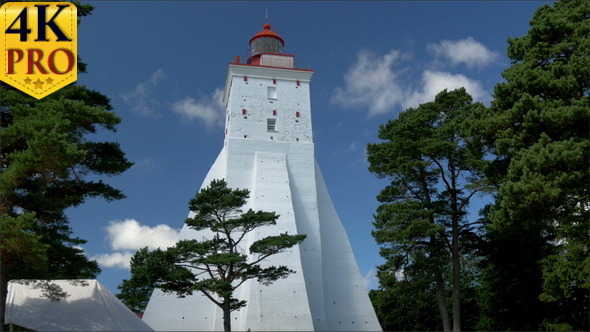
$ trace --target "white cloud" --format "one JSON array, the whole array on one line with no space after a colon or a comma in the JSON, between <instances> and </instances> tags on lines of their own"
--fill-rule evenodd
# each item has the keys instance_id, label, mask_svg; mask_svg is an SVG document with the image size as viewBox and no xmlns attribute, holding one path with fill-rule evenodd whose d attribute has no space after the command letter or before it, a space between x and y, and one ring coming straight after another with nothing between
<instances>
[{"instance_id":1,"label":"white cloud","mask_svg":"<svg viewBox=\"0 0 590 332\"><path fill-rule=\"evenodd\" d=\"M147 82L153 86L156 86L159 82L167 78L162 69L159 69L155 71Z\"/></svg>"},{"instance_id":2,"label":"white cloud","mask_svg":"<svg viewBox=\"0 0 590 332\"><path fill-rule=\"evenodd\" d=\"M130 260L134 253L129 251L122 252L124 253L117 252L109 254L102 254L94 256L89 259L96 260L99 265L103 267L112 268L130 269Z\"/></svg>"},{"instance_id":3,"label":"white cloud","mask_svg":"<svg viewBox=\"0 0 590 332\"><path fill-rule=\"evenodd\" d=\"M136 251L146 246L151 250L158 248L164 249L174 245L178 241L179 235L179 231L165 224L161 224L154 227L143 225L133 219L126 219L122 221L111 221L107 227L108 239L112 249L116 251L112 253L98 254L89 259L96 260L101 267L114 268L129 269L130 265L130 260Z\"/></svg>"},{"instance_id":4,"label":"white cloud","mask_svg":"<svg viewBox=\"0 0 590 332\"><path fill-rule=\"evenodd\" d=\"M165 224L161 224L154 227L143 225L133 219L126 219L122 221L111 221L107 228L108 236L113 250L138 250L147 246L151 249L162 248L166 248L174 245L178 240L179 231Z\"/></svg>"},{"instance_id":5,"label":"white cloud","mask_svg":"<svg viewBox=\"0 0 590 332\"><path fill-rule=\"evenodd\" d=\"M397 107L405 108L417 106L422 103L434 100L435 95L445 89L452 90L464 87L474 100L484 102L489 101L490 97L479 81L471 79L464 75L427 69L423 70L421 78L418 83L413 85L402 79L399 75L410 68L406 63L409 57L396 50L391 50L387 54L380 56L364 51L359 52L355 61L344 76L344 87L337 87L331 101L344 107L353 108L367 108L369 117L391 112Z\"/></svg>"},{"instance_id":6,"label":"white cloud","mask_svg":"<svg viewBox=\"0 0 590 332\"><path fill-rule=\"evenodd\" d=\"M131 109L136 113L143 115L154 115L153 105L157 102L151 97L153 91L162 80L166 79L163 69L157 69L147 81L138 84L133 91L122 94L121 97L126 104L131 105Z\"/></svg>"},{"instance_id":7,"label":"white cloud","mask_svg":"<svg viewBox=\"0 0 590 332\"><path fill-rule=\"evenodd\" d=\"M376 271L375 269L371 269L367 271L367 272L362 278L364 283L365 289L368 291L372 289L376 289L378 286L378 280L376 276Z\"/></svg>"},{"instance_id":8,"label":"white cloud","mask_svg":"<svg viewBox=\"0 0 590 332\"><path fill-rule=\"evenodd\" d=\"M392 108L402 102L405 94L402 88L397 81L398 73L394 71L394 66L406 57L396 50L392 50L383 56L377 56L367 51L360 51L357 55L356 61L344 76L345 88L336 87L335 94L332 98L331 102L347 107L368 107L369 112L369 116L387 113Z\"/></svg>"},{"instance_id":9,"label":"white cloud","mask_svg":"<svg viewBox=\"0 0 590 332\"><path fill-rule=\"evenodd\" d=\"M148 157L143 157L133 161L135 162L134 166L136 169L140 169L147 172L155 171L159 171L160 169L160 160L155 159Z\"/></svg>"},{"instance_id":10,"label":"white cloud","mask_svg":"<svg viewBox=\"0 0 590 332\"><path fill-rule=\"evenodd\" d=\"M188 97L174 103L172 107L174 112L181 115L186 121L200 120L206 127L211 128L223 125L224 113L224 105L222 101L223 93L223 89L217 88L211 96L201 96L198 100Z\"/></svg>"},{"instance_id":11,"label":"white cloud","mask_svg":"<svg viewBox=\"0 0 590 332\"><path fill-rule=\"evenodd\" d=\"M433 101L435 96L440 92L445 89L449 91L463 87L472 96L475 101L485 101L489 98L489 94L483 89L482 85L479 81L473 80L461 74L453 74L445 72L427 70L423 72L421 83L422 89L415 91L406 98L403 103L403 108L416 107L423 103Z\"/></svg>"},{"instance_id":12,"label":"white cloud","mask_svg":"<svg viewBox=\"0 0 590 332\"><path fill-rule=\"evenodd\" d=\"M484 45L470 37L456 41L444 40L437 44L429 44L428 49L433 52L436 57L439 58L450 61L452 65L465 64L468 68L481 67L489 64L495 61L499 57L498 53L487 49Z\"/></svg>"}]
</instances>

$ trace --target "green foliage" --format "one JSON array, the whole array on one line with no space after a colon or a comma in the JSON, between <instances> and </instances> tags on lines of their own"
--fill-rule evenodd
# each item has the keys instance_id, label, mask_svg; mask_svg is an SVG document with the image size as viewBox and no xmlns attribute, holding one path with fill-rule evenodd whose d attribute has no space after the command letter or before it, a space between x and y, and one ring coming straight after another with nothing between
<instances>
[{"instance_id":1,"label":"green foliage","mask_svg":"<svg viewBox=\"0 0 590 332\"><path fill-rule=\"evenodd\" d=\"M508 54L513 64L502 73L506 81L496 85L492 106L477 126L497 157L487 176L499 185L496 203L490 210L488 239L491 243L486 253L487 286L490 290L491 302L505 309L490 308L491 321L496 322L494 329L533 329L566 326L576 329L588 328L590 264L588 238L590 226L590 139L590 74L590 3L586 1L561 1L551 5L544 5L538 9L530 23L531 27L525 36L509 40Z\"/></svg>"},{"instance_id":2,"label":"green foliage","mask_svg":"<svg viewBox=\"0 0 590 332\"><path fill-rule=\"evenodd\" d=\"M388 177L392 182L377 197L382 204L378 207L374 225L376 229L373 234L377 242L382 245L381 254L388 262L379 268L381 277L403 272L405 276L403 281L411 284L420 281L429 280L431 288L436 283L443 324L445 330L450 329L447 323L444 289L444 280L452 280L454 319L457 328L460 297L460 257L468 251L465 238L475 235L473 231L477 228L477 223L469 222L466 210L471 198L478 193L487 189L480 171L487 163L483 160L484 152L477 140L472 140L468 130L470 119L483 112L484 106L473 101L463 88L450 92L444 91L438 94L434 101L404 111L395 119L380 127L379 137L386 142L368 145L369 169L380 177ZM452 270L452 278L447 277ZM384 295L392 289L386 289Z\"/></svg>"},{"instance_id":3,"label":"green foliage","mask_svg":"<svg viewBox=\"0 0 590 332\"><path fill-rule=\"evenodd\" d=\"M142 313L146 307L153 290L156 279L152 276L157 276L162 274L165 267L159 263L159 255L161 251L154 253L150 253L146 247L139 250L130 260L132 278L123 280L122 284L117 287L121 291L117 296L127 307L136 313Z\"/></svg>"},{"instance_id":4,"label":"green foliage","mask_svg":"<svg viewBox=\"0 0 590 332\"><path fill-rule=\"evenodd\" d=\"M137 311L144 309L152 289L156 286L166 292L173 292L181 298L199 291L224 311L224 329L231 330L230 312L246 306L246 302L233 297L234 291L247 280L254 279L263 284L268 285L295 272L284 266L262 266L262 262L269 257L282 252L299 244L305 239L306 235L289 235L285 233L260 239L250 244L248 252L241 249L246 235L254 229L275 225L279 216L273 212L256 211L250 210L244 212L240 209L249 199L249 190L229 189L225 180L213 180L209 186L201 190L189 203L189 208L195 214L184 222L197 231L207 230L211 232L208 238L200 240L183 240L166 250L158 249L148 252L146 247L134 255L131 264L131 278L124 281L119 288L123 293L118 296Z\"/></svg>"},{"instance_id":5,"label":"green foliage","mask_svg":"<svg viewBox=\"0 0 590 332\"><path fill-rule=\"evenodd\" d=\"M24 213L15 217L4 214L0 216L0 249L2 253L1 257L3 266L17 265L21 267L27 267L39 270L46 270L47 258L46 254L48 247L40 241L40 236L30 231L35 221L35 217L34 213Z\"/></svg>"},{"instance_id":6,"label":"green foliage","mask_svg":"<svg viewBox=\"0 0 590 332\"><path fill-rule=\"evenodd\" d=\"M375 237L383 246L381 252L387 261L380 269L381 290L371 293L382 325L387 329L431 329L420 320L403 310L403 306L410 303L417 308L428 308L427 296L434 296L432 282L413 292L413 298L406 295L405 291L432 278L436 269L448 274L448 257L449 219L461 220L464 210L450 208L454 193L458 199L469 190L486 190L482 180L495 189L495 202L483 211L484 229L462 229L459 233L464 272L467 261L481 262L470 278L462 275L463 301L472 312L466 327L483 330L584 330L589 326L590 250L588 240L590 225L590 77L590 2L566 0L539 7L530 23L531 27L525 36L509 39L508 55L513 62L503 73L505 81L496 85L491 108L478 107L464 114L464 118L444 132L445 119L438 119L422 104L417 110L408 110L381 128L379 137L389 141L369 147L370 170L393 181L377 198L382 202L375 217ZM457 182L466 188L455 192L439 182L444 173L433 166L441 156L449 156L450 162L440 163L449 169L454 163L469 174ZM445 133L450 133L463 140L457 147L463 151L448 155L455 148ZM474 244L481 258L465 251ZM485 179L470 173L474 170L484 170Z\"/></svg>"},{"instance_id":7,"label":"green foliage","mask_svg":"<svg viewBox=\"0 0 590 332\"><path fill-rule=\"evenodd\" d=\"M124 198L119 191L101 181L87 181L85 177L104 174L117 175L133 165L124 156L117 143L107 142L93 142L84 138L89 134L96 133L101 127L112 131L121 120L113 113L106 97L82 86L70 85L41 100L37 100L4 85L0 100L3 106L1 110L2 126L0 145L2 161L4 165L0 178L1 211L3 215L16 216L23 212L35 212L35 222L30 223L26 231L35 233L47 247L47 268L44 273L32 269L18 270L21 275L28 270L28 278L94 278L100 270L95 262L88 261L81 250L73 247L86 241L70 237L71 231L64 213L65 209L82 204L86 198L99 196L109 200Z\"/></svg>"},{"instance_id":8,"label":"green foliage","mask_svg":"<svg viewBox=\"0 0 590 332\"><path fill-rule=\"evenodd\" d=\"M369 295L374 307L381 326L384 331L433 331L440 330L440 317L435 297L435 291L431 282L425 279L407 280L398 280L394 277L390 276L383 276L380 280L381 288L378 290L371 290Z\"/></svg>"},{"instance_id":9,"label":"green foliage","mask_svg":"<svg viewBox=\"0 0 590 332\"><path fill-rule=\"evenodd\" d=\"M1 244L0 275L0 318L3 323L7 281L15 278L58 279L93 278L101 271L95 261L89 261L82 250L75 247L86 241L71 237L71 230L64 212L67 208L78 206L91 197L102 197L108 200L120 199L125 197L120 191L97 179L101 175L118 175L133 165L125 157L118 144L113 142L96 142L89 140L88 136L102 130L114 131L121 119L111 111L108 97L75 83L63 88L40 100L27 95L4 83L0 83L0 230ZM93 6L77 4L79 17L90 15ZM53 286L39 284L49 294L60 294ZM85 72L85 64L79 63L79 72Z\"/></svg>"},{"instance_id":10,"label":"green foliage","mask_svg":"<svg viewBox=\"0 0 590 332\"><path fill-rule=\"evenodd\" d=\"M538 281L541 277L541 271L538 260L546 254L545 239L539 236L539 229L530 228L525 232L509 228L497 230L487 226L485 239L485 243L481 248L481 252L484 256L484 264L482 264L482 290L479 302L481 310L481 315L478 329L489 330L537 330L541 321L545 316L547 308L539 301L538 296L542 290L541 285Z\"/></svg>"}]
</instances>

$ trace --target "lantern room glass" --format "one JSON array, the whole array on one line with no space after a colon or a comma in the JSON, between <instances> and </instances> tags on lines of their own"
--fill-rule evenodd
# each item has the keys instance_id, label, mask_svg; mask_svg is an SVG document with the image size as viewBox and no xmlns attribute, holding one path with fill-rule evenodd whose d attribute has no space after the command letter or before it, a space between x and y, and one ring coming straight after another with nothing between
<instances>
[{"instance_id":1,"label":"lantern room glass","mask_svg":"<svg viewBox=\"0 0 590 332\"><path fill-rule=\"evenodd\" d=\"M275 38L269 37L259 37L252 41L251 44L250 56L258 55L264 52L271 53L282 53L283 43L279 40Z\"/></svg>"}]
</instances>

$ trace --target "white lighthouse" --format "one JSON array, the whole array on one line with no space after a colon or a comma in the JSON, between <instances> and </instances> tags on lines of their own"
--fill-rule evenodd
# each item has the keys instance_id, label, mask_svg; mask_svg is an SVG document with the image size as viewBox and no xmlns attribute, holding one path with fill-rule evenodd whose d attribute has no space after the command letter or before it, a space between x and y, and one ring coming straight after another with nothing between
<instances>
[{"instance_id":1,"label":"white lighthouse","mask_svg":"<svg viewBox=\"0 0 590 332\"><path fill-rule=\"evenodd\" d=\"M280 215L277 225L252 232L247 240L250 244L260 238L286 232L290 234L306 234L307 238L302 244L288 252L272 256L268 263L272 265L285 265L297 272L266 287L250 279L233 294L239 299L247 301L247 306L232 314L232 329L244 331L374 331L381 330L354 257L347 235L335 210L320 170L315 162L310 99L310 82L314 71L294 68L294 56L283 53L284 40L265 23L263 30L250 39L250 56L246 64L241 64L238 59L229 65L223 100L226 106L226 118L224 146L201 186L206 187L212 180L224 178L230 188L250 189L250 199L244 209L273 211ZM222 312L215 304L199 293L183 298L155 289L144 314L143 320L156 330L197 330L202 331L223 330ZM195 231L185 226L181 232L181 239L201 239L208 234Z\"/></svg>"}]
</instances>

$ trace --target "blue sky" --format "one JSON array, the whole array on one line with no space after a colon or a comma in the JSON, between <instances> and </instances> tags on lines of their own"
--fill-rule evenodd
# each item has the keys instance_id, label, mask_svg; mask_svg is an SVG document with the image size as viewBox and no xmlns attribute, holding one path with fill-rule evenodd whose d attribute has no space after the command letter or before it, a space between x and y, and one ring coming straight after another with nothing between
<instances>
[{"instance_id":1,"label":"blue sky","mask_svg":"<svg viewBox=\"0 0 590 332\"><path fill-rule=\"evenodd\" d=\"M84 248L88 256L99 261L104 272L97 279L115 293L122 279L129 277L128 256L143 246L166 246L173 242L188 213L187 201L194 196L223 144L223 110L218 98L226 77L227 66L236 55L246 58L249 40L268 21L286 42L285 52L295 55L297 67L315 71L311 86L312 109L316 155L336 208L346 229L362 274L370 287L376 287L375 266L383 262L371 234L373 214L378 204L375 197L386 182L368 172L365 151L367 144L377 142L378 127L405 109L429 101L442 89L465 86L476 100L489 103L495 83L501 81L501 71L510 65L506 55L507 38L525 35L535 9L543 2L491 1L288 2L94 1L94 15L84 18L78 32L80 57L88 64L88 73L79 76L78 82L107 95L122 121L116 133L100 133L91 138L118 141L135 166L122 175L105 180L126 193L127 199L114 202L93 199L68 212L75 236L88 240Z\"/></svg>"}]
</instances>

